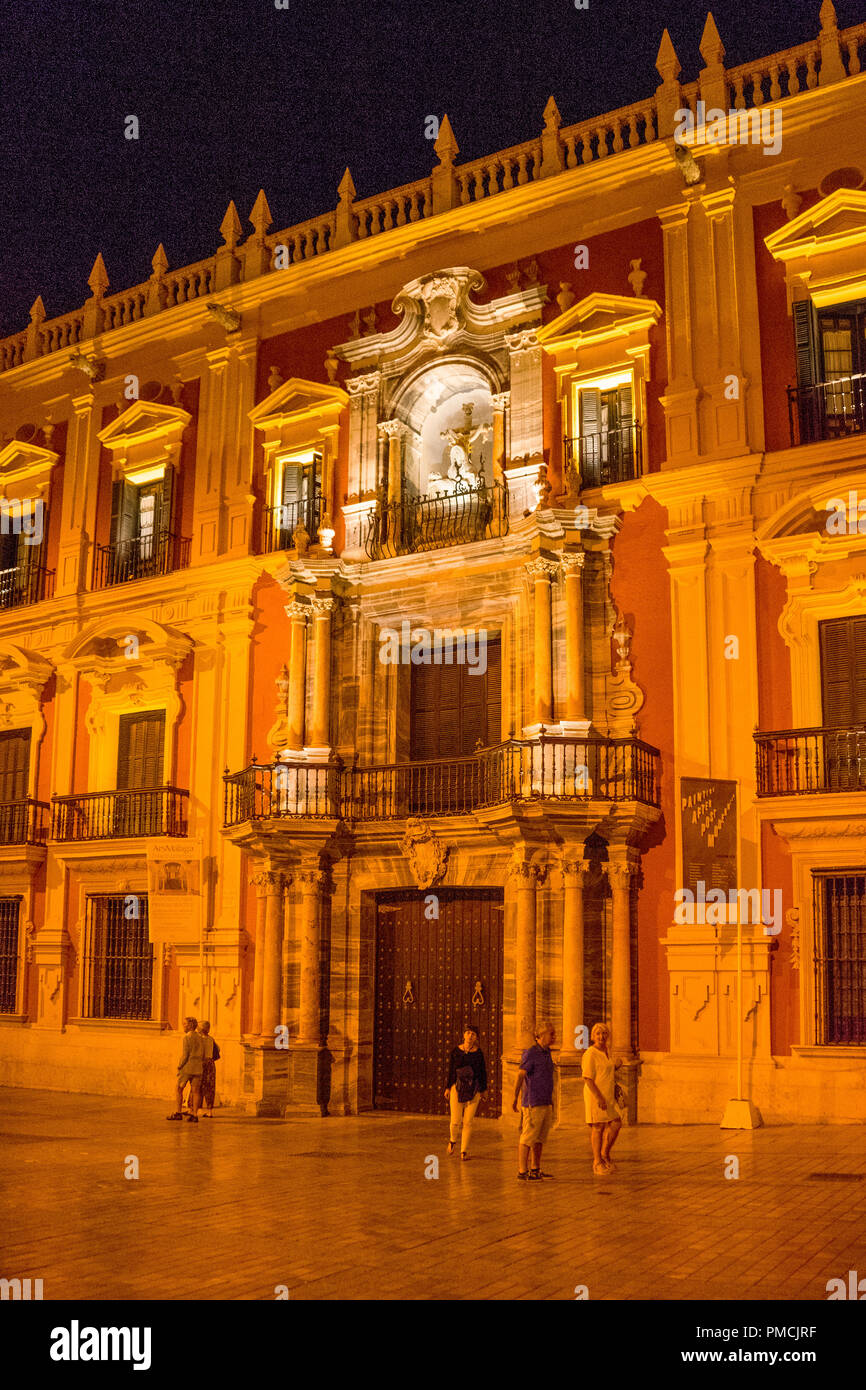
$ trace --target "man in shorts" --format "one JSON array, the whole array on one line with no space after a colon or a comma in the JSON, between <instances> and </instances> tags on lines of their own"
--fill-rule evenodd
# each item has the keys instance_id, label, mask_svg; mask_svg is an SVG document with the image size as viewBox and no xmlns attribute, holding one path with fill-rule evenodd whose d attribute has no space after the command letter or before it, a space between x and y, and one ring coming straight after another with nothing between
<instances>
[{"instance_id":1,"label":"man in shorts","mask_svg":"<svg viewBox=\"0 0 866 1390\"><path fill-rule=\"evenodd\" d=\"M541 1170L542 1147L553 1124L554 1065L550 1049L555 1040L555 1029L548 1021L538 1023L535 1033L535 1045L523 1052L517 1078L512 1109L517 1111L521 1090L523 1090L522 1123L519 1141L519 1180L537 1180L553 1176Z\"/></svg>"},{"instance_id":2,"label":"man in shorts","mask_svg":"<svg viewBox=\"0 0 866 1390\"><path fill-rule=\"evenodd\" d=\"M167 1117L170 1120L182 1121L183 1092L188 1081L190 1087L188 1121L198 1122L198 1111L200 1107L202 1073L203 1069L204 1043L202 1035L197 1032L197 1020L193 1017L184 1018L184 1036L178 1068L176 1092L176 1111Z\"/></svg>"}]
</instances>

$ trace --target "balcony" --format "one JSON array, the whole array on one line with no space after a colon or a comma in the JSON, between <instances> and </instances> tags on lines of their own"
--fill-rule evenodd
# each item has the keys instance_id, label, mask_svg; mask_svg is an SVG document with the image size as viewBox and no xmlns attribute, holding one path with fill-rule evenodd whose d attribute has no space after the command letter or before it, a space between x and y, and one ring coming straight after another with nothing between
<instances>
[{"instance_id":1,"label":"balcony","mask_svg":"<svg viewBox=\"0 0 866 1390\"><path fill-rule=\"evenodd\" d=\"M99 590L139 579L166 575L189 565L191 539L177 536L172 533L162 532L155 536L139 537L105 546L97 546L93 588Z\"/></svg>"},{"instance_id":2,"label":"balcony","mask_svg":"<svg viewBox=\"0 0 866 1390\"><path fill-rule=\"evenodd\" d=\"M318 486L309 497L292 502L279 504L265 510L262 545L263 553L271 553L294 548L293 532L302 522L309 535L311 543L316 544L318 539L318 529L322 520L322 501L320 492Z\"/></svg>"},{"instance_id":3,"label":"balcony","mask_svg":"<svg viewBox=\"0 0 866 1390\"><path fill-rule=\"evenodd\" d=\"M866 374L857 374L805 387L787 387L790 438L792 446L842 438L861 433L866 429Z\"/></svg>"},{"instance_id":4,"label":"balcony","mask_svg":"<svg viewBox=\"0 0 866 1390\"><path fill-rule=\"evenodd\" d=\"M757 790L759 796L780 796L816 793L866 791L866 729L811 728L807 729L755 734L757 761Z\"/></svg>"},{"instance_id":5,"label":"balcony","mask_svg":"<svg viewBox=\"0 0 866 1390\"><path fill-rule=\"evenodd\" d=\"M187 835L187 807L189 791L172 787L137 790L120 790L52 798L51 840L66 842L152 837L179 837Z\"/></svg>"},{"instance_id":6,"label":"balcony","mask_svg":"<svg viewBox=\"0 0 866 1390\"><path fill-rule=\"evenodd\" d=\"M0 610L14 609L36 603L53 596L55 571L46 569L43 565L31 563L0 571Z\"/></svg>"},{"instance_id":7,"label":"balcony","mask_svg":"<svg viewBox=\"0 0 866 1390\"><path fill-rule=\"evenodd\" d=\"M253 764L242 772L224 775L224 824L227 829L254 820L290 817L325 818L354 822L386 821L419 815L429 817L461 815L519 800L547 799L576 805L599 800L612 803L637 802L653 807L660 806L658 751L637 739L571 739L544 737L537 741L510 741L468 757L350 769L337 762L326 764L295 763Z\"/></svg>"},{"instance_id":8,"label":"balcony","mask_svg":"<svg viewBox=\"0 0 866 1390\"><path fill-rule=\"evenodd\" d=\"M25 798L10 802L0 803L0 846L31 845L40 845L45 844L47 837L49 804L30 798Z\"/></svg>"},{"instance_id":9,"label":"balcony","mask_svg":"<svg viewBox=\"0 0 866 1390\"><path fill-rule=\"evenodd\" d=\"M641 426L634 421L628 425L595 433L583 434L575 438L565 438L565 464L567 483L574 494L584 488L604 486L610 483L621 483L636 478L640 472L640 450Z\"/></svg>"},{"instance_id":10,"label":"balcony","mask_svg":"<svg viewBox=\"0 0 866 1390\"><path fill-rule=\"evenodd\" d=\"M503 482L488 486L481 477L478 485L458 484L456 490L440 495L424 495L394 503L381 502L371 517L365 541L365 550L370 560L375 560L451 547L506 535L509 529L507 488Z\"/></svg>"}]
</instances>

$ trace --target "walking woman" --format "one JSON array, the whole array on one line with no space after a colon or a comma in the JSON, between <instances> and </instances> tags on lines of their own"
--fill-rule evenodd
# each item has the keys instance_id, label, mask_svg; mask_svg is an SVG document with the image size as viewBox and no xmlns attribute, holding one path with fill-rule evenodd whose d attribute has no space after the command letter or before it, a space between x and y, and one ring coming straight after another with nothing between
<instances>
[{"instance_id":1,"label":"walking woman","mask_svg":"<svg viewBox=\"0 0 866 1390\"><path fill-rule=\"evenodd\" d=\"M604 1176L615 1169L610 1154L622 1124L616 1096L622 1091L615 1082L616 1065L608 1052L610 1033L606 1025L600 1023L593 1026L590 1037L590 1046L583 1055L582 1066L586 1123L590 1126L590 1132L593 1160L593 1171L596 1176Z\"/></svg>"},{"instance_id":2,"label":"walking woman","mask_svg":"<svg viewBox=\"0 0 866 1390\"><path fill-rule=\"evenodd\" d=\"M461 1149L461 1158L464 1162L469 1158L468 1149L472 1125L481 1097L487 1090L487 1077L485 1059L478 1042L478 1031L473 1025L467 1024L464 1029L463 1042L454 1048L450 1057L448 1081L444 1096L450 1103L450 1139L447 1154L452 1155L459 1138Z\"/></svg>"}]
</instances>

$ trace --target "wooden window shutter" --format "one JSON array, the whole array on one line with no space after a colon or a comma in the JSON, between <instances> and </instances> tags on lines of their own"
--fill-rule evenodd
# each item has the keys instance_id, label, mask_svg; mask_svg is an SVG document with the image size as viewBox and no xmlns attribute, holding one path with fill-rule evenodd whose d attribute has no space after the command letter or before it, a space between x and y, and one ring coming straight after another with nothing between
<instances>
[{"instance_id":1,"label":"wooden window shutter","mask_svg":"<svg viewBox=\"0 0 866 1390\"><path fill-rule=\"evenodd\" d=\"M623 385L618 388L617 395L617 405L618 425L624 429L631 426L633 418L632 395L632 385Z\"/></svg>"},{"instance_id":2,"label":"wooden window shutter","mask_svg":"<svg viewBox=\"0 0 866 1390\"><path fill-rule=\"evenodd\" d=\"M819 379L818 342L816 315L812 300L804 300L793 303L793 313L797 383L800 388L815 385Z\"/></svg>"},{"instance_id":3,"label":"wooden window shutter","mask_svg":"<svg viewBox=\"0 0 866 1390\"><path fill-rule=\"evenodd\" d=\"M831 620L820 623L820 641L823 717L823 726L831 728L866 726L866 615L851 618Z\"/></svg>"},{"instance_id":4,"label":"wooden window shutter","mask_svg":"<svg viewBox=\"0 0 866 1390\"><path fill-rule=\"evenodd\" d=\"M12 730L0 734L0 803L17 801L26 798L28 792L29 760L31 735L30 730Z\"/></svg>"},{"instance_id":5,"label":"wooden window shutter","mask_svg":"<svg viewBox=\"0 0 866 1390\"><path fill-rule=\"evenodd\" d=\"M165 535L172 532L174 520L174 499L176 475L176 470L172 465L166 464L160 491L158 495L155 529L158 535Z\"/></svg>"},{"instance_id":6,"label":"wooden window shutter","mask_svg":"<svg viewBox=\"0 0 866 1390\"><path fill-rule=\"evenodd\" d=\"M138 489L123 479L115 479L112 485L111 543L115 545L136 538L139 532L138 509Z\"/></svg>"},{"instance_id":7,"label":"wooden window shutter","mask_svg":"<svg viewBox=\"0 0 866 1390\"><path fill-rule=\"evenodd\" d=\"M497 745L501 740L502 715L501 710L501 686L502 682L501 661L501 639L497 637L488 637L486 646L487 656L487 671L484 680L486 684L486 735L485 746ZM477 676L472 679L483 679Z\"/></svg>"},{"instance_id":8,"label":"wooden window shutter","mask_svg":"<svg viewBox=\"0 0 866 1390\"><path fill-rule=\"evenodd\" d=\"M282 478L282 495L281 500L284 505L291 505L297 502L301 497L302 475L302 467L299 463L288 462L283 465Z\"/></svg>"},{"instance_id":9,"label":"wooden window shutter","mask_svg":"<svg viewBox=\"0 0 866 1390\"><path fill-rule=\"evenodd\" d=\"M163 786L163 764L165 711L155 711L142 714L121 715L119 723L117 780L117 789L122 790Z\"/></svg>"},{"instance_id":10,"label":"wooden window shutter","mask_svg":"<svg viewBox=\"0 0 866 1390\"><path fill-rule=\"evenodd\" d=\"M600 429L601 411L601 391L595 388L585 388L580 391L580 432L581 436L592 435L597 435Z\"/></svg>"}]
</instances>

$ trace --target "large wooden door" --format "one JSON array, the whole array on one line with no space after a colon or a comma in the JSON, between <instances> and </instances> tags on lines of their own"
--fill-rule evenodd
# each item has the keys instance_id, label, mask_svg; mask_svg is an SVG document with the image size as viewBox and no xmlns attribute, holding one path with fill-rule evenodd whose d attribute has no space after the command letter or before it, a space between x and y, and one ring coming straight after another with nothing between
<instances>
[{"instance_id":1,"label":"large wooden door","mask_svg":"<svg viewBox=\"0 0 866 1390\"><path fill-rule=\"evenodd\" d=\"M497 889L437 889L439 919L425 917L425 905L431 896L418 891L380 894L377 904L374 1060L374 1104L376 1108L442 1115L449 1109L444 1094L450 1051L462 1040L464 1023L471 1022L478 1028L488 1071L488 1092L481 1104L480 1115L495 1116L501 1112L502 992L502 891Z\"/></svg>"}]
</instances>

